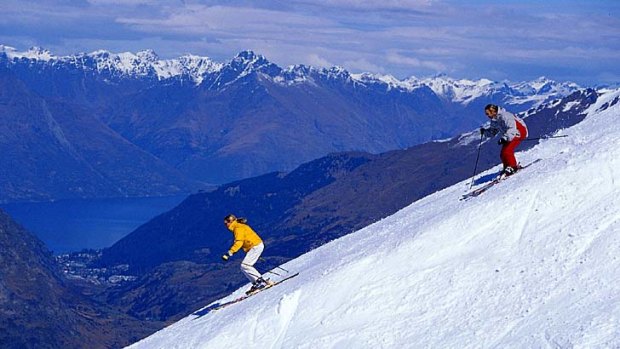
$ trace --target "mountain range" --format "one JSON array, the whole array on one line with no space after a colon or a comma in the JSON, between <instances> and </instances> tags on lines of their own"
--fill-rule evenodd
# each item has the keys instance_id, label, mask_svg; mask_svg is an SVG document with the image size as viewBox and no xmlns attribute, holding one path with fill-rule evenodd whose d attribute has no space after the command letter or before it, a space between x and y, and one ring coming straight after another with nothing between
<instances>
[{"instance_id":1,"label":"mountain range","mask_svg":"<svg viewBox=\"0 0 620 349\"><path fill-rule=\"evenodd\" d=\"M37 47L23 53L7 46L0 46L0 112L5 120L0 131L0 158L5 165L0 180L0 201L33 201L88 197L150 196L186 192L274 171L288 171L301 164L333 152L358 151L376 153L405 148L432 140L446 138L477 126L481 122L482 106L491 102L502 104L517 113L579 90L579 86L571 83L559 83L545 78L521 83L457 80L443 75L425 79L411 77L403 81L391 76L372 74L352 74L340 67L318 68L300 65L282 68L250 50L241 52L229 62L217 63L206 57L187 55L176 59L162 60L152 51L116 54L104 51L60 57Z\"/></svg>"},{"instance_id":2,"label":"mountain range","mask_svg":"<svg viewBox=\"0 0 620 349\"><path fill-rule=\"evenodd\" d=\"M222 224L222 217L230 212L245 217L264 238L267 248L258 268L264 271L386 217L417 200L470 177L478 154L478 172L498 164L498 148L494 140L482 140L477 131L454 135L477 127L484 119L479 111L488 102L503 104L513 111L522 111L532 137L545 137L580 122L604 93L542 78L528 83L457 80L444 76L401 80L388 76L350 73L339 67L327 69L299 66L283 69L249 50L240 53L228 63L216 63L205 57L187 56L172 60L160 60L152 51L118 54L103 51L59 58L40 48L22 52L0 46L0 112L5 121L0 126L0 201L49 200L62 198L164 195L210 187L209 191L195 193L174 209L151 220L103 252L91 267L103 270L128 270L132 275L122 285L105 288L68 280L60 273L43 245L2 212L0 219L3 271L0 291L3 313L3 342L16 346L113 347L124 345L237 289L247 281L238 270L238 256L225 265L218 258L230 245L232 237ZM617 103L618 98L599 106L601 112ZM532 148L537 142L524 142L520 149ZM211 188L211 183L228 183ZM475 182L488 180L488 174Z\"/></svg>"},{"instance_id":3,"label":"mountain range","mask_svg":"<svg viewBox=\"0 0 620 349\"><path fill-rule=\"evenodd\" d=\"M476 131L448 139L430 142L406 149L377 154L358 152L336 153L304 164L290 172L276 172L223 185L212 191L191 195L181 205L147 223L102 253L94 267L111 269L125 263L137 279L108 289L70 281L60 275L44 246L6 216L2 215L2 233L9 238L1 244L7 255L3 258L2 299L13 299L2 308L33 309L34 312L6 312L6 339L24 347L32 347L32 343L47 343L51 346L80 347L94 343L92 347L115 347L134 341L171 321L178 319L235 290L246 281L239 271L237 258L226 265L219 261L219 255L228 248L232 238L221 223L222 216L231 212L248 217L251 225L264 237L267 249L258 269L266 270L387 216L410 203L470 176L480 139ZM524 113L532 137L549 135L580 122L599 99L600 93L593 90L580 90L564 98L543 104ZM486 139L481 146L479 172L497 164L497 144ZM23 337L18 334L40 325L44 332L29 331L33 336ZM599 106L601 112L619 103L617 98ZM477 184L489 179L486 175L476 179ZM522 148L529 148L537 142L525 142ZM22 278L32 272L38 273L38 277Z\"/></svg>"}]
</instances>

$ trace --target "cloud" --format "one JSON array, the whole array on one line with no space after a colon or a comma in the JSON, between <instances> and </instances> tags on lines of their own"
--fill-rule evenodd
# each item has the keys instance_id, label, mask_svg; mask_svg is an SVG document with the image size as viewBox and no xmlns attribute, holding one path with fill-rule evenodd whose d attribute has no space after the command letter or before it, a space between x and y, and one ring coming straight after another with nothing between
<instances>
[{"instance_id":1,"label":"cloud","mask_svg":"<svg viewBox=\"0 0 620 349\"><path fill-rule=\"evenodd\" d=\"M118 19L119 23L138 26L147 31L160 31L164 30L181 31L188 31L199 33L210 30L222 30L246 32L249 28L258 31L273 30L284 27L295 28L318 27L324 25L329 25L329 21L319 17L274 10L246 7L211 6L201 5L187 5L176 8L172 8L161 18L148 18L124 16Z\"/></svg>"},{"instance_id":2,"label":"cloud","mask_svg":"<svg viewBox=\"0 0 620 349\"><path fill-rule=\"evenodd\" d=\"M291 2L304 3L311 3L318 6L354 9L406 9L413 10L426 9L432 5L432 3L438 1L426 0L366 0L368 1L360 0L315 0L313 1L293 1Z\"/></svg>"},{"instance_id":3,"label":"cloud","mask_svg":"<svg viewBox=\"0 0 620 349\"><path fill-rule=\"evenodd\" d=\"M358 58L360 59L348 60L344 61L344 66L349 70L355 71L366 72L384 73L387 70L381 66L371 62L365 58Z\"/></svg>"},{"instance_id":4,"label":"cloud","mask_svg":"<svg viewBox=\"0 0 620 349\"><path fill-rule=\"evenodd\" d=\"M447 68L445 65L439 62L427 61L421 60L417 58L413 57L408 57L396 52L389 52L386 56L388 62L397 64L404 65L416 68L425 68L437 71L438 72L445 72Z\"/></svg>"},{"instance_id":5,"label":"cloud","mask_svg":"<svg viewBox=\"0 0 620 349\"><path fill-rule=\"evenodd\" d=\"M309 54L306 61L307 61L308 65L319 67L327 68L335 66L336 65L321 57L317 54Z\"/></svg>"},{"instance_id":6,"label":"cloud","mask_svg":"<svg viewBox=\"0 0 620 349\"><path fill-rule=\"evenodd\" d=\"M148 4L152 4L156 1L148 0L87 0L91 5L98 6L114 5L116 6L120 5L125 6L132 6Z\"/></svg>"},{"instance_id":7,"label":"cloud","mask_svg":"<svg viewBox=\"0 0 620 349\"><path fill-rule=\"evenodd\" d=\"M510 65L528 64L550 69L561 67L567 71L584 62L586 56L589 65L600 66L601 71L613 71L620 51L620 6L613 2L565 0L503 2L480 0L465 2L453 0L292 0L286 1L212 0L3 0L3 14L0 18L0 39L7 40L4 44L15 46L36 44L47 48L51 45L65 52L78 47L85 51L100 49L137 51L149 45L164 58L187 53L207 55L215 59L228 59L241 50L251 49L264 54L278 65L309 64L321 66L341 65L348 69L387 73L397 76L423 75L449 69L456 74L481 76L492 71L522 74L525 68L511 70Z\"/></svg>"}]
</instances>

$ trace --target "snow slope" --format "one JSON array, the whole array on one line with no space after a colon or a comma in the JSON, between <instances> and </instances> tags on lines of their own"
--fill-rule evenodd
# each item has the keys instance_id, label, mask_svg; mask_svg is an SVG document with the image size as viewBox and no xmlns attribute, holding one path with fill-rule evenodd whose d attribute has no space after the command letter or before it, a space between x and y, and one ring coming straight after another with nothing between
<instances>
[{"instance_id":1,"label":"snow slope","mask_svg":"<svg viewBox=\"0 0 620 349\"><path fill-rule=\"evenodd\" d=\"M600 112L601 107L620 96L620 90L606 92L589 110L584 122L562 132L570 137L548 140L517 157L525 163L540 157L544 160L467 202L458 200L470 185L467 181L433 194L368 227L316 249L286 264L285 269L302 272L299 276L242 302L218 311L202 310L135 344L131 348L529 348L620 348L620 162L617 150L620 145L620 102ZM220 302L237 297L246 289L240 289Z\"/></svg>"}]
</instances>

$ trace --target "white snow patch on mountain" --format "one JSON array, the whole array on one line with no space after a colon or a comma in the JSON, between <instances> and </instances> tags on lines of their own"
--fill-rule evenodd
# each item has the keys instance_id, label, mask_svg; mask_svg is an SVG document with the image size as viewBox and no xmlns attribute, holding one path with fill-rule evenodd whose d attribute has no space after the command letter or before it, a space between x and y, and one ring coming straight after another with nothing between
<instances>
[{"instance_id":1,"label":"white snow patch on mountain","mask_svg":"<svg viewBox=\"0 0 620 349\"><path fill-rule=\"evenodd\" d=\"M540 157L540 162L497 185L479 197L466 201L459 200L468 189L470 179L419 200L389 217L310 252L286 264L284 269L302 272L299 276L242 302L217 311L208 311L208 307L131 346L137 348L385 348L620 348L620 158L617 154L620 143L620 127L608 127L620 118L620 103L606 108L620 93L617 89L604 94L589 110L584 122L560 132L570 137L546 140L534 148L516 155L524 164ZM234 299L247 290L246 286L216 303ZM497 172L498 167L481 175Z\"/></svg>"},{"instance_id":2,"label":"white snow patch on mountain","mask_svg":"<svg viewBox=\"0 0 620 349\"><path fill-rule=\"evenodd\" d=\"M0 51L6 54L9 59L27 59L46 62L55 61L76 65L83 68L88 60L94 60L95 68L98 72L107 71L132 76L146 76L153 74L160 80L186 75L191 78L198 84L202 81L205 74L217 72L225 65L213 61L209 58L193 55L186 55L176 59L161 60L154 51L150 50L141 51L135 54L130 52L114 53L104 50L98 50L88 54L82 54L67 56L54 56L49 51L34 47L25 52L20 52L9 46L0 45Z\"/></svg>"},{"instance_id":3,"label":"white snow patch on mountain","mask_svg":"<svg viewBox=\"0 0 620 349\"><path fill-rule=\"evenodd\" d=\"M506 102L513 104L520 104L531 103L535 106L539 105L544 102L554 98L559 98L567 95L581 88L579 85L571 82L556 82L545 77L541 77L532 81L511 84L511 88L517 92Z\"/></svg>"},{"instance_id":4,"label":"white snow patch on mountain","mask_svg":"<svg viewBox=\"0 0 620 349\"><path fill-rule=\"evenodd\" d=\"M443 75L439 75L434 77L420 80L419 83L428 86L438 95L448 100L466 105L481 97L497 95L505 95L503 103L515 105L522 104L530 104L530 107L536 107L552 99L564 97L580 89L581 87L571 82L564 82L560 83L543 77L537 79L530 82L511 83L507 81L501 82L492 81L487 79L472 80L464 79L454 79Z\"/></svg>"},{"instance_id":5,"label":"white snow patch on mountain","mask_svg":"<svg viewBox=\"0 0 620 349\"><path fill-rule=\"evenodd\" d=\"M52 55L50 51L43 49L39 47L32 47L27 51L21 52L10 46L0 45L0 51L6 54L10 59L17 58L25 58L44 61L48 61L59 58L56 56Z\"/></svg>"},{"instance_id":6,"label":"white snow patch on mountain","mask_svg":"<svg viewBox=\"0 0 620 349\"><path fill-rule=\"evenodd\" d=\"M511 83L507 81L503 82L497 82L487 79L472 80L464 79L454 79L442 74L434 77L421 79L413 77L404 80L400 80L390 75L363 73L361 74L351 74L354 80L367 85L374 83L386 84L387 90L398 89L410 92L420 87L427 86L437 95L449 101L466 105L482 97L501 96L505 96L503 102L514 105L521 105L528 104L532 107L536 107L552 99L566 96L580 89L578 85L569 82L565 83L559 83L543 77L529 82Z\"/></svg>"},{"instance_id":7,"label":"white snow patch on mountain","mask_svg":"<svg viewBox=\"0 0 620 349\"><path fill-rule=\"evenodd\" d=\"M475 81L465 79L455 80L444 75L441 75L431 78L424 79L420 82L428 86L437 94L455 102L466 104L475 99L483 96L491 90L500 88L504 85L487 79L482 79Z\"/></svg>"},{"instance_id":8,"label":"white snow patch on mountain","mask_svg":"<svg viewBox=\"0 0 620 349\"><path fill-rule=\"evenodd\" d=\"M404 90L409 92L413 90L422 86L422 85L419 81L412 79L400 80L395 77L391 75L364 73L360 74L351 74L351 76L354 80L358 82L366 85L374 83L381 83L387 85L387 90L396 89Z\"/></svg>"},{"instance_id":9,"label":"white snow patch on mountain","mask_svg":"<svg viewBox=\"0 0 620 349\"><path fill-rule=\"evenodd\" d=\"M566 103L566 104L563 109L563 112L567 112L568 111L574 107L579 105L579 102L577 101L572 101L574 102L570 102Z\"/></svg>"}]
</instances>

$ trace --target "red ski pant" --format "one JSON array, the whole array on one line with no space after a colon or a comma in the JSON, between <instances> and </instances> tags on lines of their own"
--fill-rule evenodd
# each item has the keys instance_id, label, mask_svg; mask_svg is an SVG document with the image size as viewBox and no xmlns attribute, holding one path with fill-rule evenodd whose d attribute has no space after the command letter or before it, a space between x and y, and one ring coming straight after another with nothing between
<instances>
[{"instance_id":1,"label":"red ski pant","mask_svg":"<svg viewBox=\"0 0 620 349\"><path fill-rule=\"evenodd\" d=\"M515 157L514 152L517 146L521 143L522 139L527 138L527 129L517 121L517 128L519 131L519 136L513 138L509 143L503 144L500 155L504 168L509 166L516 169L518 165Z\"/></svg>"}]
</instances>

